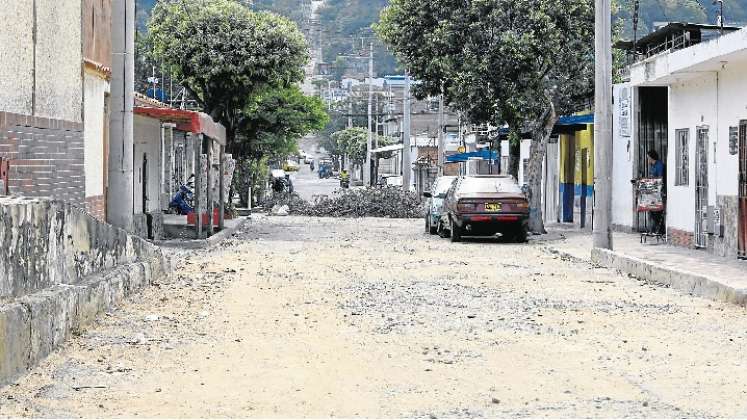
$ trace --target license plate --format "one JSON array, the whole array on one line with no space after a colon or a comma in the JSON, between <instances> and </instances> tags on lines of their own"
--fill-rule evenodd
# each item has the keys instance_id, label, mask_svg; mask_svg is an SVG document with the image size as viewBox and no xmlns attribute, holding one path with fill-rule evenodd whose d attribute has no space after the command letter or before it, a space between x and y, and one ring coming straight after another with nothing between
<instances>
[{"instance_id":1,"label":"license plate","mask_svg":"<svg viewBox=\"0 0 747 420\"><path fill-rule=\"evenodd\" d=\"M499 203L485 203L485 210L488 211L494 212L501 211L501 204Z\"/></svg>"}]
</instances>

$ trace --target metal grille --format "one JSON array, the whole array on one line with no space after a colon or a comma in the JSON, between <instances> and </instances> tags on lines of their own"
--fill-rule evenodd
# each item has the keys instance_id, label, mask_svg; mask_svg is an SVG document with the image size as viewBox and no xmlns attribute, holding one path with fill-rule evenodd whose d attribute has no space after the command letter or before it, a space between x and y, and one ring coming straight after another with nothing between
<instances>
[{"instance_id":1,"label":"metal grille","mask_svg":"<svg viewBox=\"0 0 747 420\"><path fill-rule=\"evenodd\" d=\"M695 164L696 173L695 177L696 179L695 190L696 194L695 207L695 246L699 248L703 248L707 247L707 232L708 196L708 142L709 132L708 128L702 127L697 129L696 160Z\"/></svg>"},{"instance_id":2,"label":"metal grille","mask_svg":"<svg viewBox=\"0 0 747 420\"><path fill-rule=\"evenodd\" d=\"M743 259L747 259L747 121L741 121L739 129L739 195L738 199L739 203L739 215L738 256Z\"/></svg>"}]
</instances>

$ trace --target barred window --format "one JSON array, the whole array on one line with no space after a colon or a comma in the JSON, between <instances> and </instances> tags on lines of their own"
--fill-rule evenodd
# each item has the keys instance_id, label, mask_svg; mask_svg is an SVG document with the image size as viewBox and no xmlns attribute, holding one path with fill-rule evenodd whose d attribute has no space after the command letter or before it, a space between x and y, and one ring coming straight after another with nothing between
<instances>
[{"instance_id":1,"label":"barred window","mask_svg":"<svg viewBox=\"0 0 747 420\"><path fill-rule=\"evenodd\" d=\"M675 168L676 173L675 186L689 186L689 129L681 129L676 131L676 170Z\"/></svg>"}]
</instances>

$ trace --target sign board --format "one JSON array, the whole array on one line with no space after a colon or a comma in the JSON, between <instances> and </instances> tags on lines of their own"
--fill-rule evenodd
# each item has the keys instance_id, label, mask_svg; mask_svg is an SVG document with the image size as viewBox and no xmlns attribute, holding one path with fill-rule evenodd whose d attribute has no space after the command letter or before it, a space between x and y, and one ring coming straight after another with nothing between
<instances>
[{"instance_id":1,"label":"sign board","mask_svg":"<svg viewBox=\"0 0 747 420\"><path fill-rule=\"evenodd\" d=\"M730 155L735 155L738 153L739 139L739 127L729 127L729 151Z\"/></svg>"},{"instance_id":2,"label":"sign board","mask_svg":"<svg viewBox=\"0 0 747 420\"><path fill-rule=\"evenodd\" d=\"M465 153L466 151L466 150L465 146L459 146L457 150L459 154L460 153Z\"/></svg>"},{"instance_id":3,"label":"sign board","mask_svg":"<svg viewBox=\"0 0 747 420\"><path fill-rule=\"evenodd\" d=\"M620 89L619 108L619 113L620 135L623 137L631 137L631 114L630 107L631 109L630 90L628 87L623 87L625 88Z\"/></svg>"}]
</instances>

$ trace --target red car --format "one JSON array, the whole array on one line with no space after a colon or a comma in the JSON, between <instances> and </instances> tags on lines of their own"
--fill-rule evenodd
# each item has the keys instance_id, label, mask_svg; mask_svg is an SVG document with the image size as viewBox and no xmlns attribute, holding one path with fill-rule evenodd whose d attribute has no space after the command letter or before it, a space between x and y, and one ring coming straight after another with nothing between
<instances>
[{"instance_id":1,"label":"red car","mask_svg":"<svg viewBox=\"0 0 747 420\"><path fill-rule=\"evenodd\" d=\"M481 175L461 177L454 183L446 196L440 223L439 230L444 238L448 234L453 242L459 242L463 236L494 236L500 233L502 237L506 237L517 242L526 242L528 233L529 204L526 196L514 178L509 176Z\"/></svg>"}]
</instances>

